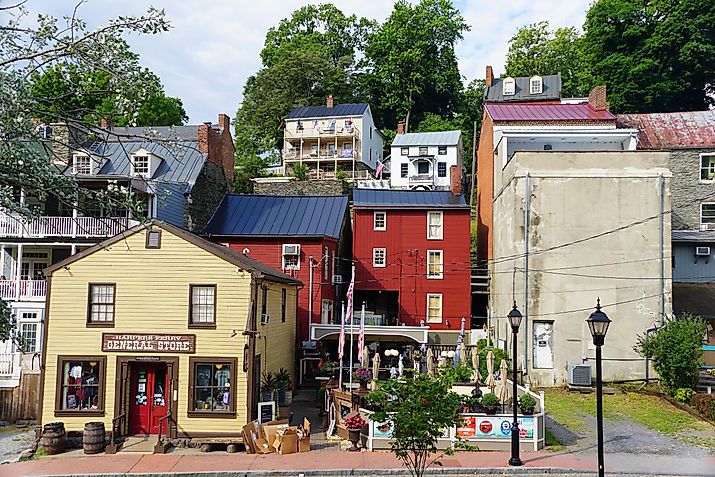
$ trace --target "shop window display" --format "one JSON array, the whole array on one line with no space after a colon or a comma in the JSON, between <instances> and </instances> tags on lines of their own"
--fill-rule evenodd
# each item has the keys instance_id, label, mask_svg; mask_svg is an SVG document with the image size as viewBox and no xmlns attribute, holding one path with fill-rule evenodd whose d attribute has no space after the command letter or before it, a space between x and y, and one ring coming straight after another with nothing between
<instances>
[{"instance_id":1,"label":"shop window display","mask_svg":"<svg viewBox=\"0 0 715 477\"><path fill-rule=\"evenodd\" d=\"M194 375L194 389L195 391L193 411L216 412L232 412L231 399L231 386L230 382L232 373L231 365L227 363L194 363L195 368Z\"/></svg>"},{"instance_id":2,"label":"shop window display","mask_svg":"<svg viewBox=\"0 0 715 477\"><path fill-rule=\"evenodd\" d=\"M72 360L63 362L63 376L61 392L62 399L60 409L63 410L99 410L100 376L102 371L100 362L96 361L76 361Z\"/></svg>"}]
</instances>

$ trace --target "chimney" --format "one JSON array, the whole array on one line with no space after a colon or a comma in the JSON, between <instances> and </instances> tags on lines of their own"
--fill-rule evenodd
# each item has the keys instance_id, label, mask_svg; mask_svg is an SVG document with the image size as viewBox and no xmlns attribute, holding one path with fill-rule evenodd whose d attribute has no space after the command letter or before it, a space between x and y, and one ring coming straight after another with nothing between
<instances>
[{"instance_id":1,"label":"chimney","mask_svg":"<svg viewBox=\"0 0 715 477\"><path fill-rule=\"evenodd\" d=\"M494 78L492 66L487 64L486 69L486 74L485 78L486 86L488 87L492 87Z\"/></svg>"},{"instance_id":2,"label":"chimney","mask_svg":"<svg viewBox=\"0 0 715 477\"><path fill-rule=\"evenodd\" d=\"M461 171L460 166L456 165L452 165L450 168L450 190L454 196L458 196L462 195L462 182Z\"/></svg>"},{"instance_id":3,"label":"chimney","mask_svg":"<svg viewBox=\"0 0 715 477\"><path fill-rule=\"evenodd\" d=\"M590 93L588 98L588 102L591 107L596 110L606 110L608 106L606 95L606 85L599 85L594 88Z\"/></svg>"},{"instance_id":4,"label":"chimney","mask_svg":"<svg viewBox=\"0 0 715 477\"><path fill-rule=\"evenodd\" d=\"M332 94L330 95L329 95L326 102L326 106L329 108L333 108L334 104L334 99Z\"/></svg>"},{"instance_id":5,"label":"chimney","mask_svg":"<svg viewBox=\"0 0 715 477\"><path fill-rule=\"evenodd\" d=\"M209 154L209 137L211 126L211 122L205 122L202 124L198 125L198 135L197 139L198 145L198 149L201 154Z\"/></svg>"},{"instance_id":6,"label":"chimney","mask_svg":"<svg viewBox=\"0 0 715 477\"><path fill-rule=\"evenodd\" d=\"M224 113L220 113L218 116L218 125L225 131L230 131L230 117Z\"/></svg>"},{"instance_id":7,"label":"chimney","mask_svg":"<svg viewBox=\"0 0 715 477\"><path fill-rule=\"evenodd\" d=\"M101 129L107 130L111 130L112 129L112 125L111 120L110 120L105 117L101 117L100 120L100 125Z\"/></svg>"},{"instance_id":8,"label":"chimney","mask_svg":"<svg viewBox=\"0 0 715 477\"><path fill-rule=\"evenodd\" d=\"M403 122L398 122L397 127L397 134L404 134L405 132L405 123Z\"/></svg>"}]
</instances>

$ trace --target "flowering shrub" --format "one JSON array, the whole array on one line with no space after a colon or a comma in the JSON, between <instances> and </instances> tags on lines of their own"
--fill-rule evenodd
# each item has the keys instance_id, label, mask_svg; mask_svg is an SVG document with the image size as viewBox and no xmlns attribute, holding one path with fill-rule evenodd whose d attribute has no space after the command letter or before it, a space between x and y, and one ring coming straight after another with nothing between
<instances>
[{"instance_id":1,"label":"flowering shrub","mask_svg":"<svg viewBox=\"0 0 715 477\"><path fill-rule=\"evenodd\" d=\"M338 368L339 366L337 362L327 361L321 361L317 367L317 374L320 376L332 376Z\"/></svg>"},{"instance_id":2,"label":"flowering shrub","mask_svg":"<svg viewBox=\"0 0 715 477\"><path fill-rule=\"evenodd\" d=\"M368 381L372 379L372 372L369 370L365 368L359 368L353 373L354 378L360 381Z\"/></svg>"},{"instance_id":3,"label":"flowering shrub","mask_svg":"<svg viewBox=\"0 0 715 477\"><path fill-rule=\"evenodd\" d=\"M347 429L361 429L365 424L365 420L358 415L355 415L344 420L344 424Z\"/></svg>"}]
</instances>

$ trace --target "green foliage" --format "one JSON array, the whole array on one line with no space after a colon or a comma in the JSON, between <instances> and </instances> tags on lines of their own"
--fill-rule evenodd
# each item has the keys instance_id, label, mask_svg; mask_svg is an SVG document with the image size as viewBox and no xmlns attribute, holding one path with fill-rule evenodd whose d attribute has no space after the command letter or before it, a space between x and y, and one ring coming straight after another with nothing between
<instances>
[{"instance_id":1,"label":"green foliage","mask_svg":"<svg viewBox=\"0 0 715 477\"><path fill-rule=\"evenodd\" d=\"M690 403L691 399L697 392L690 388L678 388L673 396L676 401L686 404Z\"/></svg>"},{"instance_id":2,"label":"green foliage","mask_svg":"<svg viewBox=\"0 0 715 477\"><path fill-rule=\"evenodd\" d=\"M433 463L439 464L440 455L433 457L438 451L436 443L446 429L453 426L457 423L459 405L461 400L459 395L451 391L452 382L448 377L442 376L434 378L426 374L418 374L413 379L401 380L390 380L380 383L380 388L368 395L367 400L376 412L369 417L378 422L392 421L393 427L393 438L390 444L392 452L400 459L414 476L423 477L426 468Z\"/></svg>"},{"instance_id":3,"label":"green foliage","mask_svg":"<svg viewBox=\"0 0 715 477\"><path fill-rule=\"evenodd\" d=\"M342 170L338 170L335 175L336 179L343 181L345 181L349 179L349 177L346 171Z\"/></svg>"},{"instance_id":4,"label":"green foliage","mask_svg":"<svg viewBox=\"0 0 715 477\"><path fill-rule=\"evenodd\" d=\"M487 346L487 339L481 339L476 343L480 358L480 375L484 381L488 375L487 368L487 355L489 351L493 352L495 358L494 363L494 371L498 370L500 364L502 359L506 360L510 369L510 360L507 352L499 348L495 348Z\"/></svg>"},{"instance_id":5,"label":"green foliage","mask_svg":"<svg viewBox=\"0 0 715 477\"><path fill-rule=\"evenodd\" d=\"M325 401L325 395L327 391L324 385L317 389L316 397L316 401L322 409L322 407Z\"/></svg>"},{"instance_id":6,"label":"green foliage","mask_svg":"<svg viewBox=\"0 0 715 477\"><path fill-rule=\"evenodd\" d=\"M481 403L484 407L489 407L498 406L500 403L499 397L492 393L487 393L482 396Z\"/></svg>"},{"instance_id":7,"label":"green foliage","mask_svg":"<svg viewBox=\"0 0 715 477\"><path fill-rule=\"evenodd\" d=\"M507 76L517 77L522 76L545 75L561 73L562 77L562 94L567 97L584 96L588 95L591 83L581 46L581 38L576 28L572 27L549 30L549 21L542 21L519 29L515 35L510 39L505 68Z\"/></svg>"},{"instance_id":8,"label":"green foliage","mask_svg":"<svg viewBox=\"0 0 715 477\"><path fill-rule=\"evenodd\" d=\"M12 313L12 310L8 303L1 299L0 300L0 341L4 341L9 339L12 335L14 328Z\"/></svg>"},{"instance_id":9,"label":"green foliage","mask_svg":"<svg viewBox=\"0 0 715 477\"><path fill-rule=\"evenodd\" d=\"M520 409L525 410L534 410L536 406L536 401L534 397L529 394L523 394L518 400L518 404Z\"/></svg>"},{"instance_id":10,"label":"green foliage","mask_svg":"<svg viewBox=\"0 0 715 477\"><path fill-rule=\"evenodd\" d=\"M262 390L267 391L272 391L278 388L278 384L276 376L273 372L267 371L263 373L262 378L261 386Z\"/></svg>"},{"instance_id":11,"label":"green foliage","mask_svg":"<svg viewBox=\"0 0 715 477\"><path fill-rule=\"evenodd\" d=\"M678 388L694 388L698 380L700 361L702 354L702 341L707 329L706 323L701 318L690 315L669 319L665 322L664 326L646 336L640 336L634 349L643 356L650 358L654 361L654 366L660 377L661 384L669 395L673 396Z\"/></svg>"},{"instance_id":12,"label":"green foliage","mask_svg":"<svg viewBox=\"0 0 715 477\"><path fill-rule=\"evenodd\" d=\"M451 364L451 362L440 368L441 373L454 383L463 383L472 382L473 369L470 362L466 360L460 360L456 367Z\"/></svg>"},{"instance_id":13,"label":"green foliage","mask_svg":"<svg viewBox=\"0 0 715 477\"><path fill-rule=\"evenodd\" d=\"M373 112L378 126L393 126L399 121L405 121L408 131L411 121L418 123L427 111L447 118L456 112L462 87L462 81L454 48L469 26L450 0L423 0L413 5L404 0L400 0L395 3L392 13L381 27L367 36L363 65L366 71L360 79L374 107Z\"/></svg>"},{"instance_id":14,"label":"green foliage","mask_svg":"<svg viewBox=\"0 0 715 477\"><path fill-rule=\"evenodd\" d=\"M653 0L647 1L615 0L599 0L593 3L586 16L582 49L585 62L591 66L594 84L607 84L608 96L612 111L622 113L704 110L714 102L712 95L715 84L715 3L696 0Z\"/></svg>"},{"instance_id":15,"label":"green foliage","mask_svg":"<svg viewBox=\"0 0 715 477\"><path fill-rule=\"evenodd\" d=\"M307 180L308 176L308 166L302 163L297 163L292 166L292 175L298 179L298 180L303 181Z\"/></svg>"},{"instance_id":16,"label":"green foliage","mask_svg":"<svg viewBox=\"0 0 715 477\"><path fill-rule=\"evenodd\" d=\"M697 394L692 397L691 402L691 406L697 410L698 412L711 421L715 421L715 396L711 395L703 394Z\"/></svg>"}]
</instances>

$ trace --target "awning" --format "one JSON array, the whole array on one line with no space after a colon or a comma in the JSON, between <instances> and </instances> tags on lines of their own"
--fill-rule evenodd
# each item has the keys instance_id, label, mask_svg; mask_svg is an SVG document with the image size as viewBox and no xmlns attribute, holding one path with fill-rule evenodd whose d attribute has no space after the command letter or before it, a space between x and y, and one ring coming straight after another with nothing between
<instances>
[{"instance_id":1,"label":"awning","mask_svg":"<svg viewBox=\"0 0 715 477\"><path fill-rule=\"evenodd\" d=\"M371 326L365 326L365 336L373 339L402 337L410 339L420 343L428 343L429 326ZM340 331L340 325L336 324L310 324L310 339L317 341L327 337L338 338ZM359 333L359 325L353 325L353 333L356 338ZM346 327L346 335L349 335L349 327Z\"/></svg>"}]
</instances>

